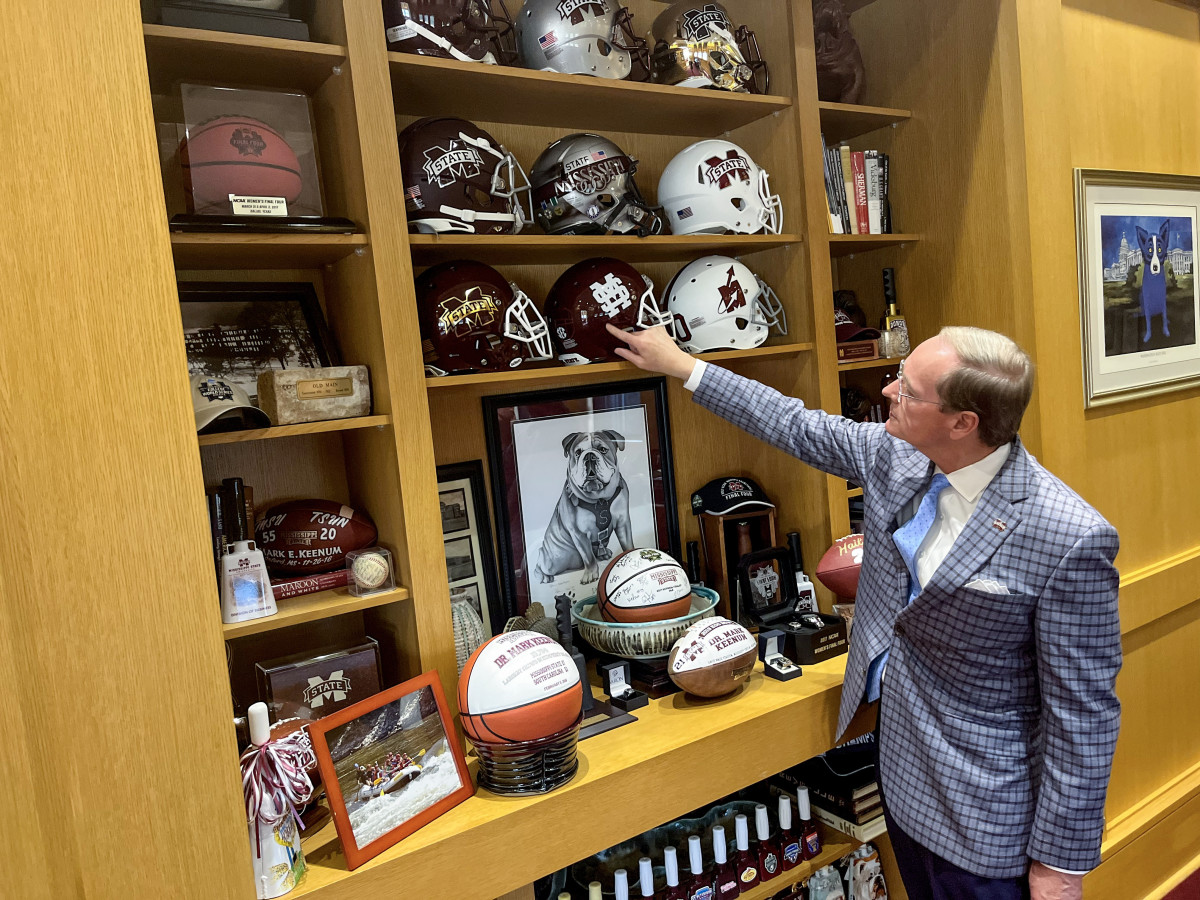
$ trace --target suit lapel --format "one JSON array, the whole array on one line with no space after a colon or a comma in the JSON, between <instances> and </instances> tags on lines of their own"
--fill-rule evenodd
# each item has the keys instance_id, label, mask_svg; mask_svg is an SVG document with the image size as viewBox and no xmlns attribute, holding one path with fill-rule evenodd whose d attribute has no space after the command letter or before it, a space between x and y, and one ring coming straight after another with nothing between
<instances>
[{"instance_id":1,"label":"suit lapel","mask_svg":"<svg viewBox=\"0 0 1200 900\"><path fill-rule=\"evenodd\" d=\"M932 477L933 463L919 452L915 452L896 464L883 511L883 521L894 531L896 517L914 498L919 490L925 487Z\"/></svg>"},{"instance_id":2,"label":"suit lapel","mask_svg":"<svg viewBox=\"0 0 1200 900\"><path fill-rule=\"evenodd\" d=\"M1008 459L997 475L984 491L974 512L948 555L910 607L917 607L935 602L937 598L949 596L986 562L1015 530L1021 519L1020 505L1028 494L1028 484L1031 473L1030 458L1017 439Z\"/></svg>"}]
</instances>

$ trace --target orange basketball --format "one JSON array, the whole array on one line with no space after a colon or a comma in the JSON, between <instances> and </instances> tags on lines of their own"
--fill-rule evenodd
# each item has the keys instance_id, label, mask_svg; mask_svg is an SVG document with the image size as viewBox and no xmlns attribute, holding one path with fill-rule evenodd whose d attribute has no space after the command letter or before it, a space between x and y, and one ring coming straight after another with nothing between
<instances>
[{"instance_id":1,"label":"orange basketball","mask_svg":"<svg viewBox=\"0 0 1200 900\"><path fill-rule=\"evenodd\" d=\"M254 118L243 116L223 116L201 124L191 131L180 147L180 158L186 187L196 210L213 206L227 206L229 195L281 197L291 204L300 196L303 186L300 164L295 153L284 138L270 126Z\"/></svg>"},{"instance_id":2,"label":"orange basketball","mask_svg":"<svg viewBox=\"0 0 1200 900\"><path fill-rule=\"evenodd\" d=\"M582 691L578 669L568 653L550 637L530 631L512 631L495 636L479 647L468 660L459 678L458 700L464 732L472 739L487 743L513 743L542 739L567 729L579 718L582 707Z\"/></svg>"},{"instance_id":3,"label":"orange basketball","mask_svg":"<svg viewBox=\"0 0 1200 900\"><path fill-rule=\"evenodd\" d=\"M667 620L687 615L691 608L691 586L685 571L672 556L654 548L641 548L624 552L613 558L601 575L597 591L597 606L602 618L610 622L641 623Z\"/></svg>"}]
</instances>

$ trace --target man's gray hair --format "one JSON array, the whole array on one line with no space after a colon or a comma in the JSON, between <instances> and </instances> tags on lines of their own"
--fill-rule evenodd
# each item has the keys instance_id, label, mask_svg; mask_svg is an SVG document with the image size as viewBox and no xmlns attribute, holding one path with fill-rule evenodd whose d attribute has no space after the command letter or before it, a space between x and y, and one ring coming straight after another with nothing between
<instances>
[{"instance_id":1,"label":"man's gray hair","mask_svg":"<svg viewBox=\"0 0 1200 900\"><path fill-rule=\"evenodd\" d=\"M948 326L941 329L939 337L958 355L960 363L939 381L937 389L944 408L973 412L978 416L980 440L988 446L996 447L1009 442L1015 437L1032 394L1033 365L1028 355L1011 339L999 333L974 327Z\"/></svg>"}]
</instances>

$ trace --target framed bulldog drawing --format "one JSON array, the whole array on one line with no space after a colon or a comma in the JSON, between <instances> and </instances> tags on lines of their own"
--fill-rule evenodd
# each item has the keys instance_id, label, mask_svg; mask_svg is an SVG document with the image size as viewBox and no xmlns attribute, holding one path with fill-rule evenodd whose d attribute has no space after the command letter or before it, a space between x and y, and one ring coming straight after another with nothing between
<instances>
[{"instance_id":1,"label":"framed bulldog drawing","mask_svg":"<svg viewBox=\"0 0 1200 900\"><path fill-rule=\"evenodd\" d=\"M595 594L600 572L617 553L637 547L656 547L679 557L679 541L664 379L646 380L483 398L486 431L505 598L511 616L521 614L535 601L552 610L555 596L566 592L582 599Z\"/></svg>"}]
</instances>

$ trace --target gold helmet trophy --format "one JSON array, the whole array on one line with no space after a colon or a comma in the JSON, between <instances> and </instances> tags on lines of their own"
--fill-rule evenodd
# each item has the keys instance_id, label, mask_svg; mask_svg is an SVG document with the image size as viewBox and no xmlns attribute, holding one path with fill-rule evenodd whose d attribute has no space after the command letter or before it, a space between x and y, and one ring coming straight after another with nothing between
<instances>
[{"instance_id":1,"label":"gold helmet trophy","mask_svg":"<svg viewBox=\"0 0 1200 900\"><path fill-rule=\"evenodd\" d=\"M769 86L769 76L766 63L760 55L755 33L745 26L735 26L721 3L682 0L671 5L658 16L651 29L655 44L651 57L652 80L658 83L741 92L766 93Z\"/></svg>"}]
</instances>

